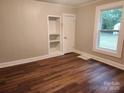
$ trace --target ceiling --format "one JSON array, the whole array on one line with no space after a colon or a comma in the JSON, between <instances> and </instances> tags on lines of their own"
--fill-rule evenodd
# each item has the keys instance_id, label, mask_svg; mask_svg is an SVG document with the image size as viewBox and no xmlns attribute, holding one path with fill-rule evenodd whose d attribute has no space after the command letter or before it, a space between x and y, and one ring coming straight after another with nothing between
<instances>
[{"instance_id":1,"label":"ceiling","mask_svg":"<svg viewBox=\"0 0 124 93\"><path fill-rule=\"evenodd\" d=\"M78 5L85 3L91 2L94 1L99 1L97 0L37 0L40 1L52 3L62 4L69 5L73 6Z\"/></svg>"}]
</instances>

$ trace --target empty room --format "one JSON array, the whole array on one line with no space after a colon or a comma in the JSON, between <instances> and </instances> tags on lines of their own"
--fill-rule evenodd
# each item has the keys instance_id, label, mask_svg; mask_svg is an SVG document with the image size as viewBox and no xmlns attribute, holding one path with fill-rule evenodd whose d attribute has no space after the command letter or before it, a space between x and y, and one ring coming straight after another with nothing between
<instances>
[{"instance_id":1,"label":"empty room","mask_svg":"<svg viewBox=\"0 0 124 93\"><path fill-rule=\"evenodd\" d=\"M0 0L0 93L124 93L124 0Z\"/></svg>"}]
</instances>

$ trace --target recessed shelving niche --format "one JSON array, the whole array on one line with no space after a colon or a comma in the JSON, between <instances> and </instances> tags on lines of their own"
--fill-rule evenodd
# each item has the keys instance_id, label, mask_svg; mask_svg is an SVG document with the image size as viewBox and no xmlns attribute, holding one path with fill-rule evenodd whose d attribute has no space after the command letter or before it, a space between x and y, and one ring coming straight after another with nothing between
<instances>
[{"instance_id":1,"label":"recessed shelving niche","mask_svg":"<svg viewBox=\"0 0 124 93\"><path fill-rule=\"evenodd\" d=\"M59 16L54 16L50 15L49 17L48 15L48 31L49 37L48 35L49 39L49 43L48 41L49 45L49 54L52 55L60 55L62 51L61 50L62 46L61 39L61 17Z\"/></svg>"}]
</instances>

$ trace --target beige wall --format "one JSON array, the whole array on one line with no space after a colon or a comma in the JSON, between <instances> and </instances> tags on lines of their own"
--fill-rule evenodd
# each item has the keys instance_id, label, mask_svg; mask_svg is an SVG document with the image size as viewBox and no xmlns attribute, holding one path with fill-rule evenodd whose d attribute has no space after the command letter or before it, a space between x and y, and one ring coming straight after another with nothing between
<instances>
[{"instance_id":1,"label":"beige wall","mask_svg":"<svg viewBox=\"0 0 124 93\"><path fill-rule=\"evenodd\" d=\"M61 15L64 13L75 13L75 9L73 8L68 7L60 5L44 3L37 0L0 0L0 63L2 62L6 62L16 60L34 57L40 56L48 54L48 40L47 35L48 37L47 26L47 15ZM96 55L101 57L113 60L124 64L124 56L120 59L100 54L92 51L93 42L93 38L95 15L95 10L96 6L101 4L108 3L114 1L118 1L116 0L102 0L101 2L78 8L77 11L77 22L76 41L76 49L80 50L81 51Z\"/></svg>"},{"instance_id":2,"label":"beige wall","mask_svg":"<svg viewBox=\"0 0 124 93\"><path fill-rule=\"evenodd\" d=\"M76 49L80 50L81 51L85 52L101 57L115 61L124 64L124 51L123 54L122 58L119 59L119 58L112 57L105 55L97 53L92 51L93 43L93 36L94 30L95 16L95 12L96 6L103 4L112 2L117 1L122 1L120 0L102 0L102 1L92 4L78 8L77 15L77 24L76 39Z\"/></svg>"},{"instance_id":3,"label":"beige wall","mask_svg":"<svg viewBox=\"0 0 124 93\"><path fill-rule=\"evenodd\" d=\"M27 58L40 56L48 54L48 41L47 22L47 15L61 15L64 13L75 13L75 9L64 6L51 4L39 2L38 0L0 0L0 62L4 62L16 60L23 59Z\"/></svg>"}]
</instances>

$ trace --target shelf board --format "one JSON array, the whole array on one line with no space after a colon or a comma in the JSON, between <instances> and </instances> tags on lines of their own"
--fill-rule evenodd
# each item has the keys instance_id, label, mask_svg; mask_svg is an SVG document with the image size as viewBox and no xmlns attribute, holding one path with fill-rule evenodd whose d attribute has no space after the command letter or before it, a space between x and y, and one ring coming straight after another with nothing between
<instances>
[{"instance_id":1,"label":"shelf board","mask_svg":"<svg viewBox=\"0 0 124 93\"><path fill-rule=\"evenodd\" d=\"M53 42L57 43L55 42L60 42L60 40L50 40L50 43L55 43Z\"/></svg>"},{"instance_id":2,"label":"shelf board","mask_svg":"<svg viewBox=\"0 0 124 93\"><path fill-rule=\"evenodd\" d=\"M49 35L61 35L58 33L53 34L55 33Z\"/></svg>"}]
</instances>

